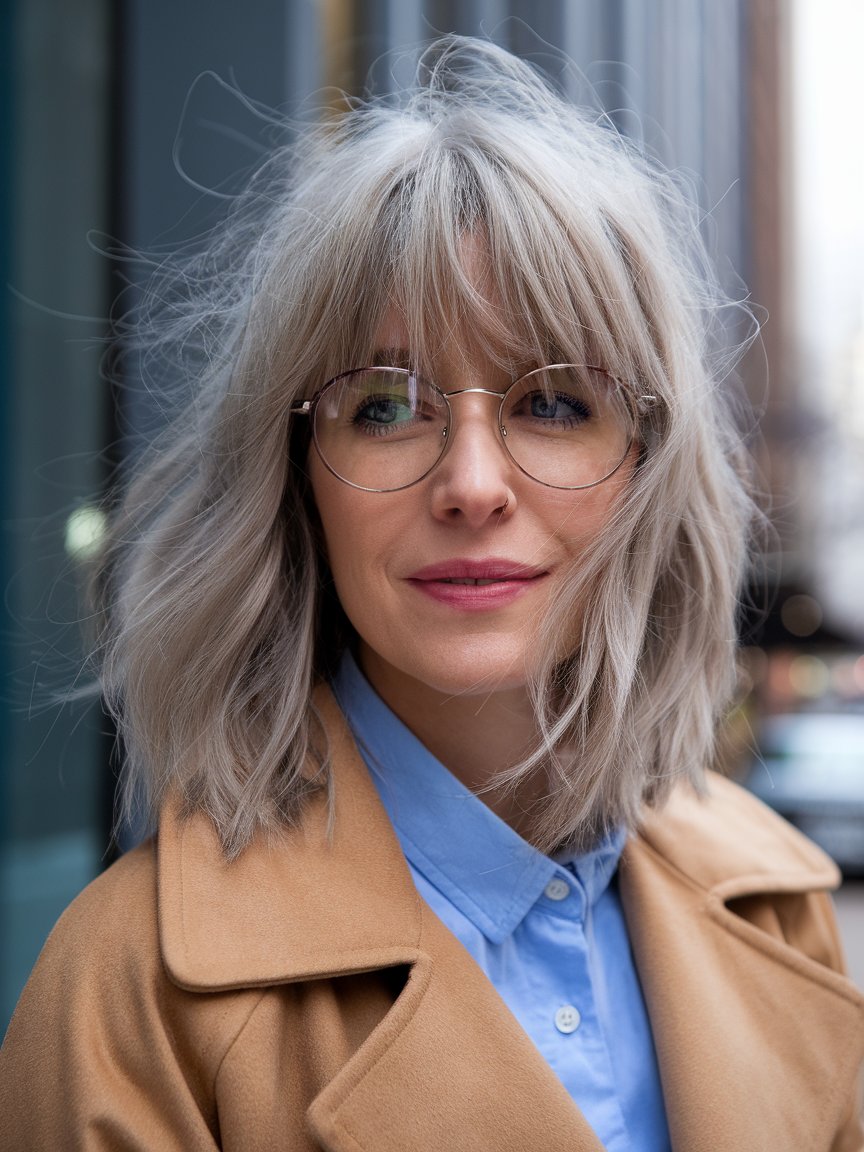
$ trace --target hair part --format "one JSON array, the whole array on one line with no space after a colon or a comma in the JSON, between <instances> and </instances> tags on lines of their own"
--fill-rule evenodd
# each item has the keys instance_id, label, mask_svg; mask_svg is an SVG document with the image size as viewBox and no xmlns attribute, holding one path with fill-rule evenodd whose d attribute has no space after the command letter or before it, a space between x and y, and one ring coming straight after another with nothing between
<instances>
[{"instance_id":1,"label":"hair part","mask_svg":"<svg viewBox=\"0 0 864 1152\"><path fill-rule=\"evenodd\" d=\"M423 54L417 87L401 97L358 105L270 157L204 253L163 269L151 287L155 321L141 330L148 355L174 365L192 399L142 464L119 504L94 585L101 623L96 648L103 691L128 751L121 781L125 813L139 802L152 820L169 788L212 818L228 856L239 853L258 827L298 821L310 790L328 785L327 753L311 704L312 688L331 673L352 633L332 590L304 471L309 438L289 410L341 370L367 363L380 319L393 307L404 317L418 366L430 361L455 328L470 332L474 345L507 365L553 359L600 364L651 403L644 408L640 464L595 553L572 573L537 642L545 657L530 686L541 732L536 752L491 783L514 789L538 772L547 774L546 795L533 816L532 840L545 851L564 842L585 847L613 825L635 824L643 803L658 804L681 777L699 785L735 683L737 602L754 516L741 440L731 418L728 376L733 357L718 336L725 307L700 239L698 213L679 184L593 115L570 105L527 65L489 43L449 36ZM466 235L485 256L490 292L481 291L464 260ZM557 639L581 619L577 651L563 654Z\"/></svg>"}]
</instances>

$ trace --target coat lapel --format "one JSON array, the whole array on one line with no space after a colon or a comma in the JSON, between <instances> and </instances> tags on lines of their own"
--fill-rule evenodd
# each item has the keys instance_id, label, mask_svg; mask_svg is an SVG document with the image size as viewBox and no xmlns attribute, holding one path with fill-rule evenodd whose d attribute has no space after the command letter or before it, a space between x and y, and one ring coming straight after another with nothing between
<instances>
[{"instance_id":1,"label":"coat lapel","mask_svg":"<svg viewBox=\"0 0 864 1152\"><path fill-rule=\"evenodd\" d=\"M601 1144L559 1081L479 969L433 913L425 909L422 949L407 986L378 1030L314 1102L309 1114L313 1132L330 1152L356 1152L360 1148L376 1152L489 1152L519 1152L542 1147L543 1152L603 1152Z\"/></svg>"},{"instance_id":2,"label":"coat lapel","mask_svg":"<svg viewBox=\"0 0 864 1152\"><path fill-rule=\"evenodd\" d=\"M197 992L272 985L404 966L411 974L386 1016L311 1103L307 1117L312 1133L330 1152L438 1152L523 1151L541 1144L545 1152L602 1152L601 1145L559 1081L462 946L419 899L399 845L335 701L325 691L316 698L331 744L334 790L332 811L322 795L310 804L301 829L259 837L237 861L226 863L206 817L181 819L175 806L167 805L158 841L160 939L166 968L177 985ZM826 859L789 832L789 850L777 860L786 826L765 837L764 817L721 787L711 806L681 798L651 820L626 849L619 880L632 943L652 1022L675 1152L744 1152L749 1149L828 1147L864 1047L862 999L842 977L735 915L723 902L767 891L793 893L834 885L836 876ZM751 847L729 872L729 826Z\"/></svg>"},{"instance_id":3,"label":"coat lapel","mask_svg":"<svg viewBox=\"0 0 864 1152\"><path fill-rule=\"evenodd\" d=\"M709 806L682 792L629 845L622 863L620 884L633 950L652 1024L673 1147L678 1152L730 1152L774 1148L828 1149L849 1108L851 1088L864 1055L864 1000L849 981L825 965L840 959L824 947L831 938L829 923L808 942L816 955L807 956L778 935L784 908L800 908L800 894L810 892L816 922L825 899L817 890L836 886L836 870L824 855L726 781L716 780ZM729 909L728 900L758 922L760 907L771 909L772 922L761 927ZM729 830L736 838L732 854L737 869L729 872ZM801 926L789 923L785 929L794 936Z\"/></svg>"}]
</instances>

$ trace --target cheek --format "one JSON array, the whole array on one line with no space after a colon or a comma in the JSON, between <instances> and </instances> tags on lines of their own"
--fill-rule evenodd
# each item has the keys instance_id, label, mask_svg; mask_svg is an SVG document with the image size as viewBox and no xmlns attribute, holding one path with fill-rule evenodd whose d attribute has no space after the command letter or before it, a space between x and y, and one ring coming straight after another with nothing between
<instances>
[{"instance_id":1,"label":"cheek","mask_svg":"<svg viewBox=\"0 0 864 1152\"><path fill-rule=\"evenodd\" d=\"M352 490L334 477L316 459L310 462L309 472L313 496L321 526L321 531L326 558L335 579L339 579L344 568L356 556L357 548L365 537L356 510L352 508Z\"/></svg>"},{"instance_id":2,"label":"cheek","mask_svg":"<svg viewBox=\"0 0 864 1152\"><path fill-rule=\"evenodd\" d=\"M336 592L345 612L356 626L356 616L366 606L371 607L381 588L380 566L387 553L391 518L381 506L376 494L365 493L346 485L333 476L319 463L310 462L309 472L313 494L321 525L324 552L334 581Z\"/></svg>"},{"instance_id":3,"label":"cheek","mask_svg":"<svg viewBox=\"0 0 864 1152\"><path fill-rule=\"evenodd\" d=\"M615 474L607 480L591 488L573 492L559 494L567 498L560 503L567 506L563 513L563 536L568 537L575 543L584 545L599 540L623 503L628 487L632 481L638 454L635 447Z\"/></svg>"},{"instance_id":4,"label":"cheek","mask_svg":"<svg viewBox=\"0 0 864 1152\"><path fill-rule=\"evenodd\" d=\"M576 492L562 492L549 499L546 506L546 524L571 555L576 557L588 547L599 540L606 530L621 500L621 486L612 489L600 487Z\"/></svg>"}]
</instances>

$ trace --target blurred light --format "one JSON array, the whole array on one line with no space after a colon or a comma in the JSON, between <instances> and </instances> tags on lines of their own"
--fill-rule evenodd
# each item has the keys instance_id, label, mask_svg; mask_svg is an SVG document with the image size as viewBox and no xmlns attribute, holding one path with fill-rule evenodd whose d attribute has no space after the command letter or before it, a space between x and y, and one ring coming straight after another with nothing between
<instances>
[{"instance_id":1,"label":"blurred light","mask_svg":"<svg viewBox=\"0 0 864 1152\"><path fill-rule=\"evenodd\" d=\"M825 694L830 685L831 677L830 670L824 661L814 656L798 656L791 661L789 668L789 680L796 693L802 697L817 698Z\"/></svg>"},{"instance_id":2,"label":"blurred light","mask_svg":"<svg viewBox=\"0 0 864 1152\"><path fill-rule=\"evenodd\" d=\"M102 511L91 506L83 506L72 513L66 522L65 539L65 548L68 555L76 560L86 560L96 554L104 537L106 528L106 517Z\"/></svg>"},{"instance_id":3,"label":"blurred light","mask_svg":"<svg viewBox=\"0 0 864 1152\"><path fill-rule=\"evenodd\" d=\"M781 621L788 632L797 637L809 637L817 631L822 621L822 609L818 602L810 596L802 594L797 594L786 599L781 608Z\"/></svg>"},{"instance_id":4,"label":"blurred light","mask_svg":"<svg viewBox=\"0 0 864 1152\"><path fill-rule=\"evenodd\" d=\"M769 655L767 673L764 681L767 692L767 701L769 710L783 711L787 704L793 703L796 693L790 681L790 666L793 656L787 651L781 650Z\"/></svg>"},{"instance_id":5,"label":"blurred light","mask_svg":"<svg viewBox=\"0 0 864 1152\"><path fill-rule=\"evenodd\" d=\"M861 692L862 688L857 681L855 661L851 659L840 659L832 666L831 675L832 686L839 696L849 699L853 698Z\"/></svg>"}]
</instances>

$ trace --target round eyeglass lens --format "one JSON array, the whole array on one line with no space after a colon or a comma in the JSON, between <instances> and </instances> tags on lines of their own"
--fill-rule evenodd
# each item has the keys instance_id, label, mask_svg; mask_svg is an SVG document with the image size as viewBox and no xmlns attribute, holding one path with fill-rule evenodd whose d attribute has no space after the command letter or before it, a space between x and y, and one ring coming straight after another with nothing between
<instances>
[{"instance_id":1,"label":"round eyeglass lens","mask_svg":"<svg viewBox=\"0 0 864 1152\"><path fill-rule=\"evenodd\" d=\"M353 486L372 491L391 491L410 485L423 477L435 464L446 446L449 412L446 401L438 391L411 371L397 368L369 368L347 372L334 379L321 394L316 404L313 431L318 450L325 464L336 476Z\"/></svg>"},{"instance_id":2,"label":"round eyeglass lens","mask_svg":"<svg viewBox=\"0 0 864 1152\"><path fill-rule=\"evenodd\" d=\"M511 388L502 402L501 427L507 449L514 460L525 473L549 486L568 489L592 486L610 476L623 462L635 435L633 414L620 383L599 369L574 365L558 365L538 369L519 379Z\"/></svg>"}]
</instances>

